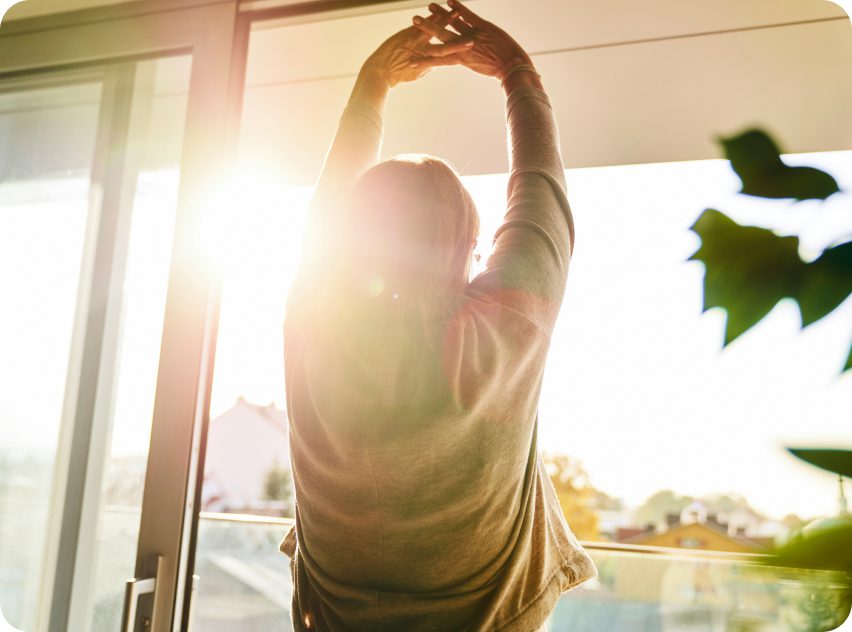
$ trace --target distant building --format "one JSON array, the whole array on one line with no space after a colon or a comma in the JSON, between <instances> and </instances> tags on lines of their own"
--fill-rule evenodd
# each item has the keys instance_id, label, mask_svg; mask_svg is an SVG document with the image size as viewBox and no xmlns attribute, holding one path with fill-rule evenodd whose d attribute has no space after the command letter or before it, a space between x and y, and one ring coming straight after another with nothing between
<instances>
[{"instance_id":1,"label":"distant building","mask_svg":"<svg viewBox=\"0 0 852 632\"><path fill-rule=\"evenodd\" d=\"M695 501L683 509L680 514L668 514L665 526L661 528L648 527L641 529L620 529L618 535L621 542L648 546L669 547L747 553L764 552L772 546L774 539L752 535L750 524L737 520L735 516L730 519L709 512L704 504L699 501Z\"/></svg>"},{"instance_id":2,"label":"distant building","mask_svg":"<svg viewBox=\"0 0 852 632\"><path fill-rule=\"evenodd\" d=\"M619 541L622 539L621 534L624 530L632 529L635 535L643 530L632 527L633 521L632 510L625 508L619 509L597 509L596 511L598 518L598 529L600 538L606 541Z\"/></svg>"},{"instance_id":3,"label":"distant building","mask_svg":"<svg viewBox=\"0 0 852 632\"><path fill-rule=\"evenodd\" d=\"M205 462L202 510L256 513L276 513L264 496L264 483L269 472L275 468L289 469L289 449L286 413L272 404L266 406L251 404L241 397L230 410L210 421Z\"/></svg>"}]
</instances>

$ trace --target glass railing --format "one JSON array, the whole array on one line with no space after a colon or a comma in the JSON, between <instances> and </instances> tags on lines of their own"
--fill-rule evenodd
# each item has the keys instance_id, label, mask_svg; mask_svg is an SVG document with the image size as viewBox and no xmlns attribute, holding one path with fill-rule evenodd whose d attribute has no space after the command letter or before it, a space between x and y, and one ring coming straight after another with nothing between
<instances>
[{"instance_id":1,"label":"glass railing","mask_svg":"<svg viewBox=\"0 0 852 632\"><path fill-rule=\"evenodd\" d=\"M550 620L550 632L665 632L670 631L685 632L789 632L829 630L841 624L846 614L842 607L844 591L849 591L848 578L838 573L767 567L760 564L761 556L589 543L585 544L599 569L599 576L562 596ZM287 558L276 548L292 521L225 514L201 514L195 569L199 579L194 597L192 632L242 632L290 630L289 609L292 589Z\"/></svg>"},{"instance_id":2,"label":"glass railing","mask_svg":"<svg viewBox=\"0 0 852 632\"><path fill-rule=\"evenodd\" d=\"M849 578L837 573L760 566L761 556L593 543L585 544L598 568L600 576L563 595L551 617L550 632L818 632L839 626L846 614L841 607L843 591L849 591ZM293 522L287 519L203 513L200 519L195 569L198 579L194 593L191 632L283 632L291 630L289 615L292 588L287 557L278 552L278 543ZM85 628L94 632L114 632L120 619L128 559L132 563L139 517L137 508L110 508L98 534L100 556L89 563L101 569L92 585L91 621ZM23 571L38 564L38 559L11 555L27 539L26 520L20 520L16 531L4 532L0 544L8 564L0 569L0 609L14 629L29 629L15 624L22 611L28 607L20 588L27 576ZM22 507L15 507L17 515L25 515ZM852 619L842 629L852 631Z\"/></svg>"}]
</instances>

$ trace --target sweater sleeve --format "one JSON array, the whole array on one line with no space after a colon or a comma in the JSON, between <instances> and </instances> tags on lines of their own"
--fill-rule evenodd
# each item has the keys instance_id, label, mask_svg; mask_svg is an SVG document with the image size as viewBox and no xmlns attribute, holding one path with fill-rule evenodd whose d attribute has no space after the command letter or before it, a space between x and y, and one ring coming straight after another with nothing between
<instances>
[{"instance_id":1,"label":"sweater sleeve","mask_svg":"<svg viewBox=\"0 0 852 632\"><path fill-rule=\"evenodd\" d=\"M573 220L566 196L566 187L556 126L550 102L545 92L533 87L515 89L508 97L506 105L510 168L507 196L507 210L502 224L495 234L494 249L488 260L486 269L471 282L469 295L509 303L506 307L521 313L548 334L552 329L563 297L574 238Z\"/></svg>"},{"instance_id":2,"label":"sweater sleeve","mask_svg":"<svg viewBox=\"0 0 852 632\"><path fill-rule=\"evenodd\" d=\"M360 175L378 161L382 141L383 125L381 114L371 105L362 101L353 100L348 103L341 116L337 131L328 153L312 199L309 221L319 223L333 222L341 197Z\"/></svg>"},{"instance_id":3,"label":"sweater sleeve","mask_svg":"<svg viewBox=\"0 0 852 632\"><path fill-rule=\"evenodd\" d=\"M522 87L511 92L506 105L509 138L510 168L505 219L496 233L493 253L488 260L486 269L469 284L464 301L448 326L443 350L445 375L460 405L466 409L476 409L482 419L533 422L551 335L563 297L573 242L573 223L568 203L555 123L549 100L544 92L532 87Z\"/></svg>"},{"instance_id":4,"label":"sweater sleeve","mask_svg":"<svg viewBox=\"0 0 852 632\"><path fill-rule=\"evenodd\" d=\"M337 232L341 227L342 202L348 190L361 174L378 162L382 142L383 128L382 116L371 104L351 99L341 116L335 136L328 152L309 207L301 262L288 299L288 313L293 313L293 307L322 301L324 267L329 263L328 254L335 251L335 243Z\"/></svg>"}]
</instances>

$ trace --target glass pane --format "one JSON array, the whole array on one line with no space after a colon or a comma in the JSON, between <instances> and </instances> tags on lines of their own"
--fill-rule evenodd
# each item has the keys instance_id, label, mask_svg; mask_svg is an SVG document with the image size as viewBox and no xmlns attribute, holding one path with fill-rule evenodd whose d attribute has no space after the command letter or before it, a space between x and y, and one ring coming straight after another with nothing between
<instances>
[{"instance_id":1,"label":"glass pane","mask_svg":"<svg viewBox=\"0 0 852 632\"><path fill-rule=\"evenodd\" d=\"M290 486L289 457L283 386L283 323L286 295L297 265L305 209L311 188L290 189L255 176L241 175L236 179L234 189L242 202L228 208L240 208L239 216L228 218L223 234L227 236L217 249L223 274L223 287L205 469L204 493L202 510L292 517L292 491Z\"/></svg>"},{"instance_id":2,"label":"glass pane","mask_svg":"<svg viewBox=\"0 0 852 632\"><path fill-rule=\"evenodd\" d=\"M849 589L848 581L836 573L756 566L752 561L673 555L663 555L598 549L591 545L589 551L599 569L599 577L562 596L548 622L549 632L643 631L648 632L797 632L801 630L828 630L830 621L837 625L844 619L843 591ZM201 518L195 571L202 576L195 599L193 630L200 632L241 632L290 630L289 616L292 585L286 558L276 550L282 533L289 527L285 521L257 519L252 521L224 515Z\"/></svg>"},{"instance_id":3,"label":"glass pane","mask_svg":"<svg viewBox=\"0 0 852 632\"><path fill-rule=\"evenodd\" d=\"M154 402L180 177L179 166L192 57L182 56L137 63L135 85L136 97L129 142L131 155L137 158L134 195L128 211L130 220L123 282L112 319L116 336L105 345L105 361L112 371L102 372L100 388L105 390L102 427L108 440L104 458L93 555L80 576L87 576L88 594L75 593L73 600L85 629L109 632L119 628L123 604L125 580L133 575Z\"/></svg>"},{"instance_id":4,"label":"glass pane","mask_svg":"<svg viewBox=\"0 0 852 632\"><path fill-rule=\"evenodd\" d=\"M289 522L268 519L266 523L254 522L223 514L212 517L201 517L199 528L195 572L201 577L196 590L191 629L195 632L229 632L256 631L283 632L292 630L289 616L292 587L288 558L277 551L279 540L289 527Z\"/></svg>"},{"instance_id":5,"label":"glass pane","mask_svg":"<svg viewBox=\"0 0 852 632\"><path fill-rule=\"evenodd\" d=\"M101 83L86 83L0 93L0 234L0 293L4 306L0 315L0 478L0 629L7 623L21 630L35 630L37 614L42 607L43 553L51 520L52 486L60 429L72 399L63 407L84 253L94 245L86 239L89 219L90 173L97 132Z\"/></svg>"}]
</instances>

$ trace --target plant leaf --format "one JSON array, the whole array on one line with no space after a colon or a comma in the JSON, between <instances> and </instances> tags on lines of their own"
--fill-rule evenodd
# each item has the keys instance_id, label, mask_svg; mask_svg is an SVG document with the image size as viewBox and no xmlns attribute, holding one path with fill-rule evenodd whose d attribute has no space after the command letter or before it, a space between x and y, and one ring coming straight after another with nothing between
<instances>
[{"instance_id":1,"label":"plant leaf","mask_svg":"<svg viewBox=\"0 0 852 632\"><path fill-rule=\"evenodd\" d=\"M794 237L779 237L770 231L758 228L741 226L717 210L707 208L691 228L701 239L701 246L689 259L702 261L705 265L704 290L704 311L719 306L727 311L724 345L730 343L758 322L783 298L794 295L805 274L806 264L798 257L798 239Z\"/></svg>"},{"instance_id":2,"label":"plant leaf","mask_svg":"<svg viewBox=\"0 0 852 632\"><path fill-rule=\"evenodd\" d=\"M800 305L803 327L817 321L835 309L852 291L852 241L827 249L814 262L806 263L798 255L799 240L795 237L780 237L765 229L741 226L717 210L707 208L691 228L701 238L701 247L689 258L705 263L704 292L704 311L719 306L727 311L725 346L758 322L783 298L793 298Z\"/></svg>"},{"instance_id":3,"label":"plant leaf","mask_svg":"<svg viewBox=\"0 0 852 632\"><path fill-rule=\"evenodd\" d=\"M852 450L824 449L787 448L793 455L806 462L819 468L847 477L852 477Z\"/></svg>"},{"instance_id":4,"label":"plant leaf","mask_svg":"<svg viewBox=\"0 0 852 632\"><path fill-rule=\"evenodd\" d=\"M839 571L848 573L852 571L852 516L846 515L827 519L818 520L804 527L800 533L794 536L784 545L777 550L770 563L784 566Z\"/></svg>"},{"instance_id":5,"label":"plant leaf","mask_svg":"<svg viewBox=\"0 0 852 632\"><path fill-rule=\"evenodd\" d=\"M824 199L840 190L836 181L831 175L813 167L793 167L785 164L781 158L779 148L769 135L758 129L752 129L732 137L718 139L725 154L742 183L741 193L766 198L793 198L797 200L814 199Z\"/></svg>"},{"instance_id":6,"label":"plant leaf","mask_svg":"<svg viewBox=\"0 0 852 632\"><path fill-rule=\"evenodd\" d=\"M852 241L825 250L816 260L807 265L808 273L796 296L802 313L803 326L807 326L834 310L852 291Z\"/></svg>"}]
</instances>

